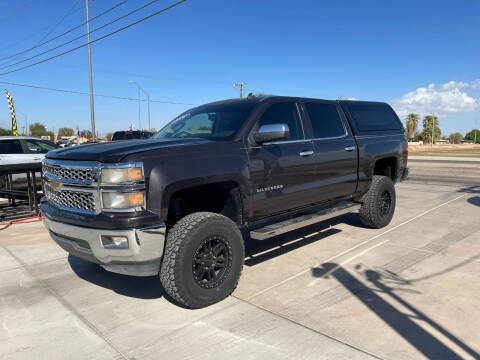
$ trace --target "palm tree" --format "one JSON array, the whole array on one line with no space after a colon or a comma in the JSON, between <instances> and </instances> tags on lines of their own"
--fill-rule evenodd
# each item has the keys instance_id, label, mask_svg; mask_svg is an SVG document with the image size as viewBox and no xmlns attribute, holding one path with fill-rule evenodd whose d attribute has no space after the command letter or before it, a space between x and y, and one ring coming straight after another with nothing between
<instances>
[{"instance_id":1,"label":"palm tree","mask_svg":"<svg viewBox=\"0 0 480 360\"><path fill-rule=\"evenodd\" d=\"M417 130L419 118L419 115L414 113L410 113L407 117L406 123L407 131L407 137L410 141L411 140L415 137L415 134Z\"/></svg>"}]
</instances>

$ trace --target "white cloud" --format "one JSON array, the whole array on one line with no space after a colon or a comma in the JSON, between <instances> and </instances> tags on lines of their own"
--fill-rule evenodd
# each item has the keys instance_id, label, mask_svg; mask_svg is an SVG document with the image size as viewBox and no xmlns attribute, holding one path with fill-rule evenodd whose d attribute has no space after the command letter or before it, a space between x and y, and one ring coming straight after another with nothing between
<instances>
[{"instance_id":1,"label":"white cloud","mask_svg":"<svg viewBox=\"0 0 480 360\"><path fill-rule=\"evenodd\" d=\"M471 84L471 87L475 89L480 88L480 79L478 79L474 80Z\"/></svg>"},{"instance_id":2,"label":"white cloud","mask_svg":"<svg viewBox=\"0 0 480 360\"><path fill-rule=\"evenodd\" d=\"M449 82L439 86L440 89L446 91L453 90L458 88L459 89L467 87L471 86L470 85L470 84L463 82L459 82L451 81Z\"/></svg>"},{"instance_id":3,"label":"white cloud","mask_svg":"<svg viewBox=\"0 0 480 360\"><path fill-rule=\"evenodd\" d=\"M480 79L469 84L462 82L451 81L441 85L430 84L426 87L418 88L414 91L409 92L405 94L399 99L394 102L394 107L401 118L403 118L409 113L414 112L423 116L435 112L440 116L452 113L471 112L475 110L479 104L479 100L472 97L465 92L464 88L480 86Z\"/></svg>"}]
</instances>

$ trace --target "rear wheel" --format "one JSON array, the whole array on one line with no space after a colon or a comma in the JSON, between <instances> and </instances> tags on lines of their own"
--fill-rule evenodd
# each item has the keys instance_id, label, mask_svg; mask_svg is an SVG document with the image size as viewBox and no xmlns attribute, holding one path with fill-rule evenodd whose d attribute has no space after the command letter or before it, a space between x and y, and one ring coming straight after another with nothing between
<instances>
[{"instance_id":1,"label":"rear wheel","mask_svg":"<svg viewBox=\"0 0 480 360\"><path fill-rule=\"evenodd\" d=\"M232 293L238 282L242 269L244 257L243 239L235 223L226 217L218 214L206 212L198 212L186 216L178 221L168 233L165 250L160 272L160 279L167 293L177 301L189 308L199 308L207 306L222 300Z\"/></svg>"},{"instance_id":2,"label":"rear wheel","mask_svg":"<svg viewBox=\"0 0 480 360\"><path fill-rule=\"evenodd\" d=\"M374 175L372 181L369 191L365 194L363 199L364 201L360 210L360 218L363 224L369 227L376 228L381 228L387 226L390 222L394 214L396 203L396 195L394 185L390 177Z\"/></svg>"}]
</instances>

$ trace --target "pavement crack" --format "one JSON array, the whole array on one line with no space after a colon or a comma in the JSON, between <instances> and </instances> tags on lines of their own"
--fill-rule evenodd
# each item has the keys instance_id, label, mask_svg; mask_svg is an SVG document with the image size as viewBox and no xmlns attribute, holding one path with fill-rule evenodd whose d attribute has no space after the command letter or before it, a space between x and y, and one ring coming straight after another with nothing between
<instances>
[{"instance_id":1,"label":"pavement crack","mask_svg":"<svg viewBox=\"0 0 480 360\"><path fill-rule=\"evenodd\" d=\"M252 306L253 306L260 310L268 313L274 316L295 324L303 328L314 332L319 335L323 336L340 343L353 349L373 357L377 359L383 360L383 358L365 349L360 348L354 345L348 343L340 339L313 328L299 322L283 315L272 311L259 305L240 298L234 295L230 295L233 297Z\"/></svg>"}]
</instances>

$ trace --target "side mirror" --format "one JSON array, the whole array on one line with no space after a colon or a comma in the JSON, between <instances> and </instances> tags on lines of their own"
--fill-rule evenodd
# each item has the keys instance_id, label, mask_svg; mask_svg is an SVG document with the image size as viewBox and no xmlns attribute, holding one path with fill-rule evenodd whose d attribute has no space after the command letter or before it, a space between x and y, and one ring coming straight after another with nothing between
<instances>
[{"instance_id":1,"label":"side mirror","mask_svg":"<svg viewBox=\"0 0 480 360\"><path fill-rule=\"evenodd\" d=\"M273 141L284 140L288 139L290 135L289 128L287 124L269 124L267 125L262 125L259 129L254 135L253 137L256 143L260 144Z\"/></svg>"}]
</instances>

